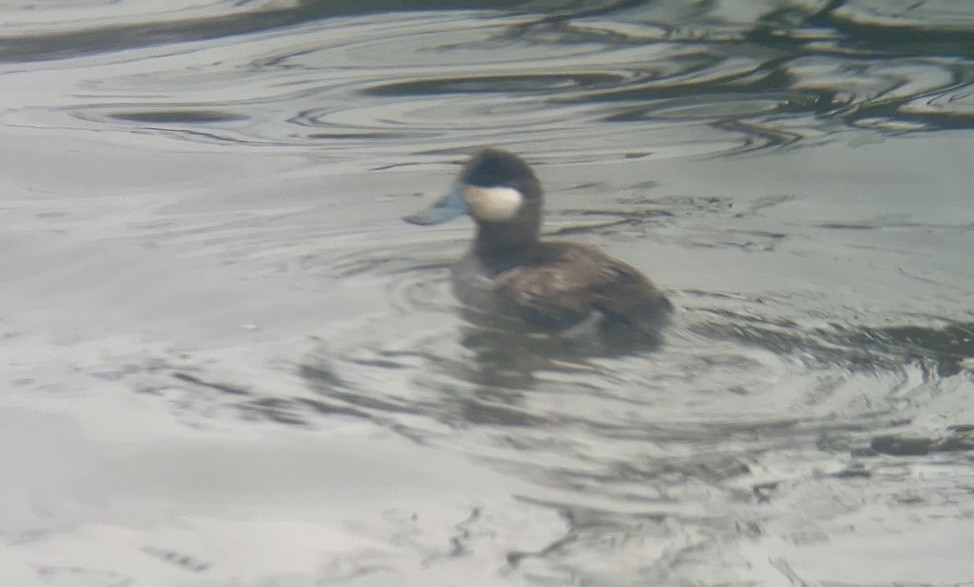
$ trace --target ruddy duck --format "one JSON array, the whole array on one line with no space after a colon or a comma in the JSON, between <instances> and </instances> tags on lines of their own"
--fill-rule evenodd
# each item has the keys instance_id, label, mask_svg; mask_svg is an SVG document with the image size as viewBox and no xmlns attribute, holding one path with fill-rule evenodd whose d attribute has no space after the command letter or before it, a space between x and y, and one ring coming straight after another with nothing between
<instances>
[{"instance_id":1,"label":"ruddy duck","mask_svg":"<svg viewBox=\"0 0 974 587\"><path fill-rule=\"evenodd\" d=\"M421 225L437 224L464 214L471 214L477 225L477 234L471 251L453 266L453 292L463 305L476 311L515 316L547 331L568 332L595 326L602 331L619 327L645 335L655 340L673 312L673 306L663 293L635 268L606 255L593 246L567 242L539 240L542 211L542 191L540 183L527 163L513 153L485 148L470 159L447 195L428 208L405 218L408 222Z\"/></svg>"}]
</instances>

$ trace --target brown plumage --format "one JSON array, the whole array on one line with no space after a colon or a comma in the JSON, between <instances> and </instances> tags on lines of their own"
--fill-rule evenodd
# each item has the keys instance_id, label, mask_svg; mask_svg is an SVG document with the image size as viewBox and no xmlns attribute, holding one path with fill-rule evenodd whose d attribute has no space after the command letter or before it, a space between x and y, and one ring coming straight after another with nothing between
<instances>
[{"instance_id":1,"label":"brown plumage","mask_svg":"<svg viewBox=\"0 0 974 587\"><path fill-rule=\"evenodd\" d=\"M539 242L528 248L520 264L496 275L493 284L493 290L506 310L533 322L570 325L584 320L594 310L600 311L608 319L621 321L638 330L657 330L663 326L672 306L665 296L634 267L611 258L592 246L563 242Z\"/></svg>"}]
</instances>

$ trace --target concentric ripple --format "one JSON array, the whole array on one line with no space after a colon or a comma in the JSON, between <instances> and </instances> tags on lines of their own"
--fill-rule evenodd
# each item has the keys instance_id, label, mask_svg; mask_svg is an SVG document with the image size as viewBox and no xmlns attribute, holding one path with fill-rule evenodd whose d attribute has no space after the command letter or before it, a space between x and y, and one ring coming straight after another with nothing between
<instances>
[{"instance_id":1,"label":"concentric ripple","mask_svg":"<svg viewBox=\"0 0 974 587\"><path fill-rule=\"evenodd\" d=\"M839 114L858 127L897 132L968 127L969 66L934 56L884 60L881 45L863 48L860 40L843 47L843 35L806 34L810 23L843 22L879 9L858 4L825 14L818 11L776 17L783 28L771 37L744 28L744 23L700 30L661 27L652 7L641 10L610 7L561 19L528 13L469 12L362 17L318 14L308 5L280 6L261 6L267 27L242 43L219 26L207 45L185 44L196 37L188 30L153 49L92 50L85 68L72 73L79 90L73 103L49 103L24 95L22 108L5 113L5 123L26 126L56 122L63 130L152 133L159 137L232 146L312 148L333 158L360 152L380 141L385 149L454 149L472 144L507 142L504 128L518 127L520 146L589 145L599 153L598 136L615 135L619 141L664 147L678 137L688 154L736 154L817 141L832 130L827 118ZM150 56L154 67L128 71L128 62ZM17 24L19 44L29 45L31 24ZM55 56L46 56L51 76L64 71ZM740 40L750 35L755 44L741 52ZM43 67L29 77L44 76ZM191 24L195 13L184 14Z\"/></svg>"}]
</instances>

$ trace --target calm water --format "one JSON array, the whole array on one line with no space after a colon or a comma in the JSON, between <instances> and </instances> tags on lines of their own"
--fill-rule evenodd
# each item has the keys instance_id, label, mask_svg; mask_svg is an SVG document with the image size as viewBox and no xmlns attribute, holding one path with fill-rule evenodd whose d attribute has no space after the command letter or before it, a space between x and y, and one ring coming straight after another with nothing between
<instances>
[{"instance_id":1,"label":"calm water","mask_svg":"<svg viewBox=\"0 0 974 587\"><path fill-rule=\"evenodd\" d=\"M974 585L974 44L974 4L966 0L660 0L653 2L418 2L408 11L397 2L0 0L0 585L113 586L311 586ZM530 159L548 189L546 232L598 245L651 275L681 309L662 347L625 356L566 357L553 341L479 329L462 318L449 292L447 266L466 249L469 221L422 230L399 219L444 191L471 149L489 143Z\"/></svg>"}]
</instances>

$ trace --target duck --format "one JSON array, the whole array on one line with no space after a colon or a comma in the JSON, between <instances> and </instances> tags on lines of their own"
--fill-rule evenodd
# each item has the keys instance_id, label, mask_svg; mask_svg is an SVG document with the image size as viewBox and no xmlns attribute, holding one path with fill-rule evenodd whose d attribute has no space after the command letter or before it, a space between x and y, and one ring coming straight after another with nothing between
<instances>
[{"instance_id":1,"label":"duck","mask_svg":"<svg viewBox=\"0 0 974 587\"><path fill-rule=\"evenodd\" d=\"M465 215L471 216L476 225L476 233L469 251L451 268L453 293L463 307L483 315L499 315L526 323L532 328L556 334L627 332L657 342L674 313L674 307L663 291L633 266L611 257L590 244L541 239L543 196L541 183L528 163L516 154L494 148L482 148L470 158L446 195L424 209L403 218L414 225L434 225Z\"/></svg>"}]
</instances>

